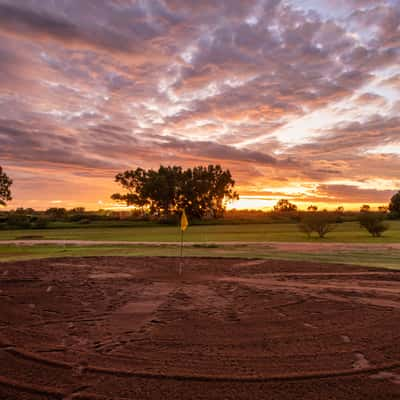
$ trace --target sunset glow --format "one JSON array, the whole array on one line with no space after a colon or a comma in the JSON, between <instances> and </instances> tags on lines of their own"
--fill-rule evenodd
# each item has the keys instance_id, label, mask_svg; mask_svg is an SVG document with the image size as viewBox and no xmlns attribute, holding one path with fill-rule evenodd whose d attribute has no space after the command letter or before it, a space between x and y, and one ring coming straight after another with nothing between
<instances>
[{"instance_id":1,"label":"sunset glow","mask_svg":"<svg viewBox=\"0 0 400 400\"><path fill-rule=\"evenodd\" d=\"M118 189L113 176L127 168L158 168L160 164L188 167L218 163L231 171L241 198L228 208L269 209L283 197L304 209L311 204L330 209L343 206L347 209L357 209L366 202L375 208L386 203L400 188L400 2L396 0L303 0L195 1L162 0L146 1L124 0L98 1L0 0L0 164L13 180L13 199L7 208L30 207L40 210L50 207L84 207L91 209L120 207L109 198Z\"/></svg>"}]
</instances>

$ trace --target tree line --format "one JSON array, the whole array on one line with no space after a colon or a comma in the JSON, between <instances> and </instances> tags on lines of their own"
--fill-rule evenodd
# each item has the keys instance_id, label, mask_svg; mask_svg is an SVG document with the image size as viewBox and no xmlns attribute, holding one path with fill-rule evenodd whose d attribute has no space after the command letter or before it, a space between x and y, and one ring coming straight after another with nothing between
<instances>
[{"instance_id":1,"label":"tree line","mask_svg":"<svg viewBox=\"0 0 400 400\"><path fill-rule=\"evenodd\" d=\"M235 183L229 170L225 170L218 164L184 169L178 166L160 166L158 170L137 168L120 173L115 176L115 181L124 189L124 193L116 193L111 196L113 200L136 207L129 212L128 219L134 221L155 221L174 224L183 208L191 220L219 219L225 216L227 202L238 199L238 194L234 189ZM311 204L304 213L299 211L297 206L286 199L280 199L270 213L257 210L232 210L228 212L227 219L254 223L254 219L266 222L297 222L301 231L310 236L315 232L320 238L332 231L338 222L358 220L361 226L374 236L379 236L389 228L385 220L400 218L400 191L390 199L388 206L379 207L378 212L372 211L368 204L362 205L359 213L349 212L345 213L344 208L340 206L333 212L319 211L317 206ZM99 221L119 220L124 213L102 210L89 212L80 207L70 210L63 208L50 208L42 213L31 209L18 209L0 217L0 225L23 228L45 228L50 221L77 222L84 224ZM0 205L4 205L12 199L11 192L12 181L0 166Z\"/></svg>"}]
</instances>

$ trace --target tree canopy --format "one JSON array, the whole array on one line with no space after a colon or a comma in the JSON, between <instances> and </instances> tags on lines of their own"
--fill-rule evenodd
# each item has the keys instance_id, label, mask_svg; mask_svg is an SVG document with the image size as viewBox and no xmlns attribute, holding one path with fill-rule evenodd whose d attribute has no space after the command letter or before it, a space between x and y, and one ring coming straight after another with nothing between
<instances>
[{"instance_id":1,"label":"tree canopy","mask_svg":"<svg viewBox=\"0 0 400 400\"><path fill-rule=\"evenodd\" d=\"M12 181L6 174L3 170L1 166L0 167L0 205L6 205L6 202L12 200L11 192L10 187L12 185Z\"/></svg>"},{"instance_id":2,"label":"tree canopy","mask_svg":"<svg viewBox=\"0 0 400 400\"><path fill-rule=\"evenodd\" d=\"M115 180L127 192L122 194L116 193L111 196L112 200L120 201L148 211L151 215L172 215L184 208L189 216L200 219L207 215L216 218L221 217L225 210L226 202L239 198L238 194L233 190L235 183L229 170L223 170L220 165L208 165L207 167L201 166L185 169L179 166L160 166L158 170L137 168L136 170L128 170L116 175Z\"/></svg>"},{"instance_id":3,"label":"tree canopy","mask_svg":"<svg viewBox=\"0 0 400 400\"><path fill-rule=\"evenodd\" d=\"M390 201L389 208L390 212L396 214L400 216L400 191L392 197Z\"/></svg>"},{"instance_id":4,"label":"tree canopy","mask_svg":"<svg viewBox=\"0 0 400 400\"><path fill-rule=\"evenodd\" d=\"M297 206L286 199L280 199L274 207L274 211L277 212L292 212L297 211Z\"/></svg>"}]
</instances>

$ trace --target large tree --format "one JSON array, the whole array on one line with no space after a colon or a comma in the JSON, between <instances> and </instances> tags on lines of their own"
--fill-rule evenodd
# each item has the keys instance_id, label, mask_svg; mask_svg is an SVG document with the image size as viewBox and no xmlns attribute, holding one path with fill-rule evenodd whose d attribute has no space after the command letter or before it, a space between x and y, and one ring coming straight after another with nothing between
<instances>
[{"instance_id":1,"label":"large tree","mask_svg":"<svg viewBox=\"0 0 400 400\"><path fill-rule=\"evenodd\" d=\"M11 192L10 189L11 184L12 186L12 181L6 174L3 170L1 166L0 167L0 205L6 205L6 202L12 200Z\"/></svg>"},{"instance_id":2,"label":"large tree","mask_svg":"<svg viewBox=\"0 0 400 400\"><path fill-rule=\"evenodd\" d=\"M127 192L122 194L116 193L110 197L115 200L124 202L128 205L134 205L139 208L148 210L151 215L171 215L185 208L188 215L200 219L206 215L216 218L223 216L225 208L225 202L238 198L238 194L233 189L235 183L229 170L224 170L218 165L210 165L206 167L200 166L184 170L178 166L160 166L158 170L146 170L139 168L121 173L116 175L115 179Z\"/></svg>"},{"instance_id":3,"label":"large tree","mask_svg":"<svg viewBox=\"0 0 400 400\"><path fill-rule=\"evenodd\" d=\"M395 214L400 216L400 191L392 197L389 205L389 209L391 213Z\"/></svg>"},{"instance_id":4,"label":"large tree","mask_svg":"<svg viewBox=\"0 0 400 400\"><path fill-rule=\"evenodd\" d=\"M280 199L274 207L274 211L277 212L293 212L297 211L297 206L286 199Z\"/></svg>"}]
</instances>

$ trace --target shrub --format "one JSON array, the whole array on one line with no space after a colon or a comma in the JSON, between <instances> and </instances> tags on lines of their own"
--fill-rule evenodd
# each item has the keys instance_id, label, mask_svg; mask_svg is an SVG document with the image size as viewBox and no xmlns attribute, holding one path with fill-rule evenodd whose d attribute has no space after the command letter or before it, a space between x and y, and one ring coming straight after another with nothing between
<instances>
[{"instance_id":1,"label":"shrub","mask_svg":"<svg viewBox=\"0 0 400 400\"><path fill-rule=\"evenodd\" d=\"M7 223L8 227L19 229L29 229L31 226L30 221L30 217L27 215L15 213L10 213L7 219Z\"/></svg>"},{"instance_id":2,"label":"shrub","mask_svg":"<svg viewBox=\"0 0 400 400\"><path fill-rule=\"evenodd\" d=\"M336 216L331 214L327 212L315 212L305 215L305 216L298 225L300 230L301 231L307 234L308 237L311 237L312 232L316 232L320 238L325 238L326 234L334 230L334 225Z\"/></svg>"},{"instance_id":3,"label":"shrub","mask_svg":"<svg viewBox=\"0 0 400 400\"><path fill-rule=\"evenodd\" d=\"M385 215L380 213L362 213L359 218L360 227L364 228L374 237L381 237L383 232L389 229L389 225L384 222Z\"/></svg>"},{"instance_id":4,"label":"shrub","mask_svg":"<svg viewBox=\"0 0 400 400\"><path fill-rule=\"evenodd\" d=\"M49 222L49 221L47 218L43 217L35 217L37 218L32 218L31 223L31 227L34 229L43 229L47 227Z\"/></svg>"}]
</instances>

